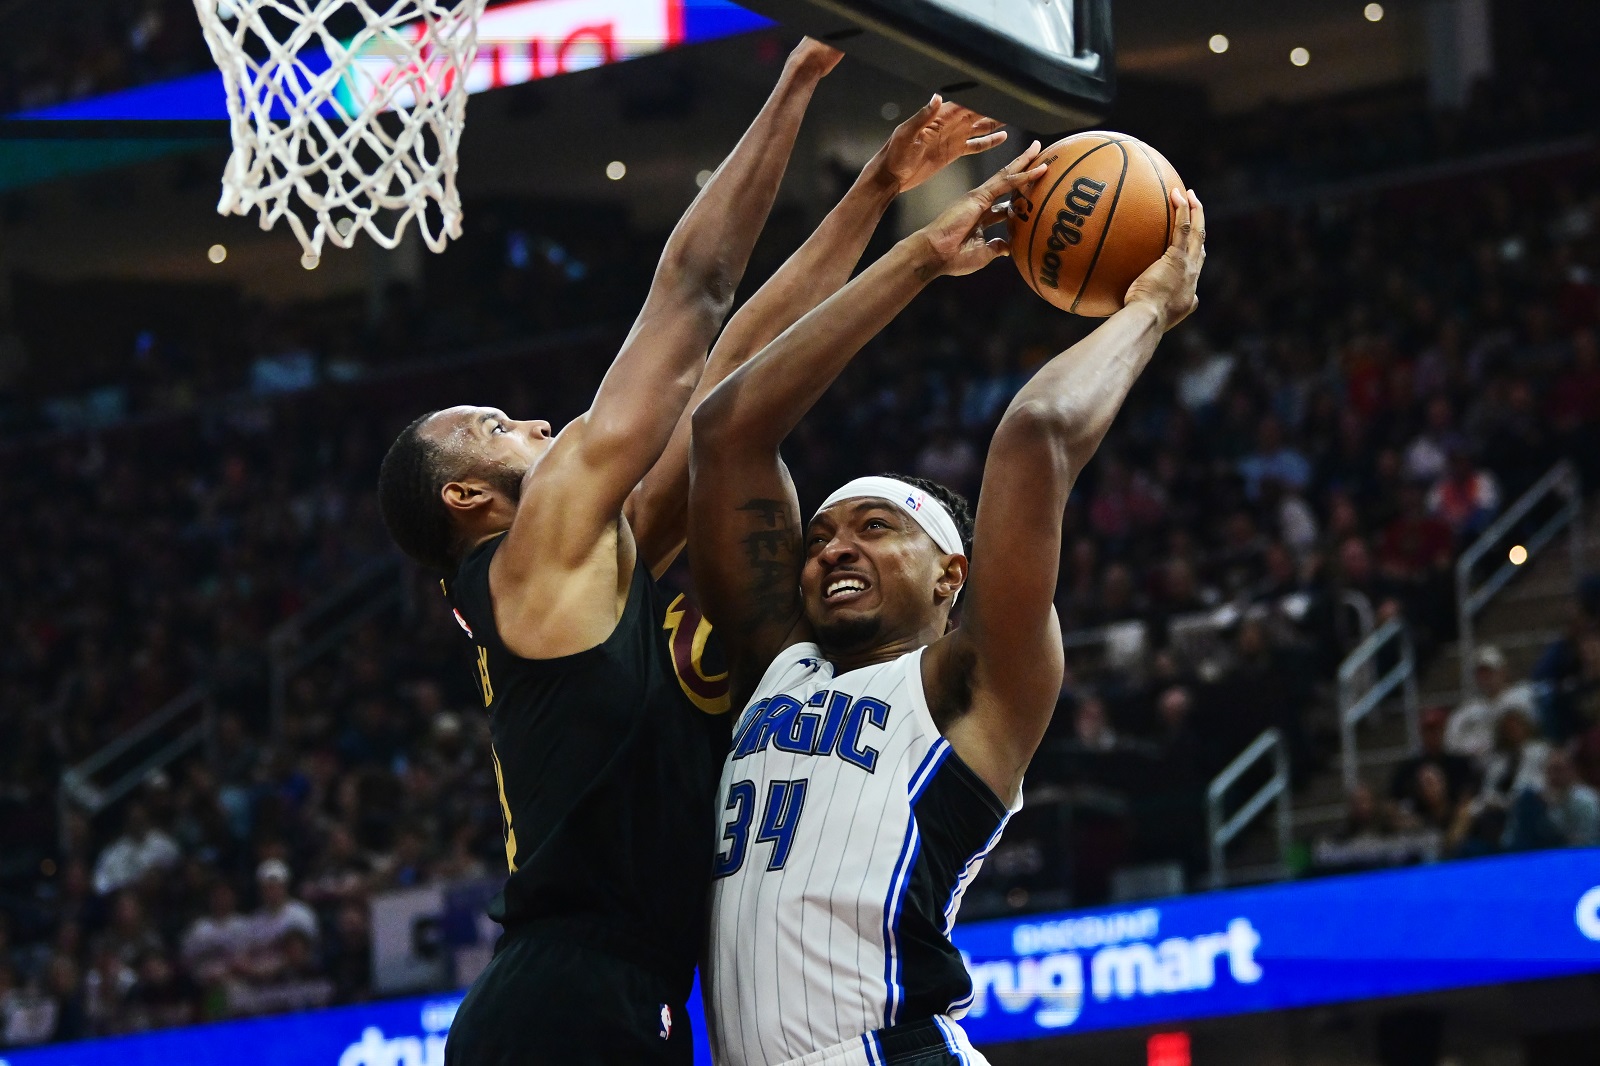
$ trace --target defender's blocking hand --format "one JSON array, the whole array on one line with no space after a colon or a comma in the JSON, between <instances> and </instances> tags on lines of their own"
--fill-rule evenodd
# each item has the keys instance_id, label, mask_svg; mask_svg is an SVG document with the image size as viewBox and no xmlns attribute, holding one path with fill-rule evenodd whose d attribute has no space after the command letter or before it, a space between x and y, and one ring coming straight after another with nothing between
<instances>
[{"instance_id":1,"label":"defender's blocking hand","mask_svg":"<svg viewBox=\"0 0 1600 1066\"><path fill-rule=\"evenodd\" d=\"M1007 136L1000 123L935 94L927 104L899 125L871 164L900 193L918 187L957 159L993 148L1004 142Z\"/></svg>"},{"instance_id":2,"label":"defender's blocking hand","mask_svg":"<svg viewBox=\"0 0 1600 1066\"><path fill-rule=\"evenodd\" d=\"M937 273L955 277L974 272L1010 251L1005 238L984 238L984 227L1005 220L1008 205L1003 198L1043 176L1046 166L1034 164L1041 151L1039 141L1034 141L1023 153L980 186L965 195L919 233L929 244Z\"/></svg>"}]
</instances>

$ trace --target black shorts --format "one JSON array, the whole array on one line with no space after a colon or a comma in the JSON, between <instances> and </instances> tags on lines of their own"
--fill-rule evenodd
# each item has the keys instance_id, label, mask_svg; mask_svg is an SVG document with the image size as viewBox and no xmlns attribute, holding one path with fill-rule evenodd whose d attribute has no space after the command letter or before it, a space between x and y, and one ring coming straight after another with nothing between
<instances>
[{"instance_id":1,"label":"black shorts","mask_svg":"<svg viewBox=\"0 0 1600 1066\"><path fill-rule=\"evenodd\" d=\"M686 1005L653 970L596 946L587 929L542 922L538 927L506 932L489 964L462 1001L449 1032L445 1052L446 1066L616 1066L635 1063L662 1066L692 1066L693 1045Z\"/></svg>"}]
</instances>

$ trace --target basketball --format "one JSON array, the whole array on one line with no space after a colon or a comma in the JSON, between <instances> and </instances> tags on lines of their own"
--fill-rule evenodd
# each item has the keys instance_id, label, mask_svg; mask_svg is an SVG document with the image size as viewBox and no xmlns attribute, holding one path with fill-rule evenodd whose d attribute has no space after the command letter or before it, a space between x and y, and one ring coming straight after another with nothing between
<instances>
[{"instance_id":1,"label":"basketball","mask_svg":"<svg viewBox=\"0 0 1600 1066\"><path fill-rule=\"evenodd\" d=\"M1009 236L1012 258L1027 284L1048 302L1070 313L1093 318L1107 317L1122 308L1127 289L1138 276L1164 253L1170 241L1173 213L1168 191L1184 187L1176 171L1161 154L1138 139L1117 133L1096 131L1076 134L1047 147L1038 160L1049 169L1032 187L1014 197Z\"/></svg>"}]
</instances>

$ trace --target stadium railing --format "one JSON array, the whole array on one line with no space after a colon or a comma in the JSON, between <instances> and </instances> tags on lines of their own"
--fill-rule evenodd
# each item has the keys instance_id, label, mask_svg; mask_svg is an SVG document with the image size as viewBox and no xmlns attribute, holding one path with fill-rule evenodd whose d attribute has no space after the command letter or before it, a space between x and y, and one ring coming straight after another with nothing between
<instances>
[{"instance_id":1,"label":"stadium railing","mask_svg":"<svg viewBox=\"0 0 1600 1066\"><path fill-rule=\"evenodd\" d=\"M1411 634L1401 619L1395 617L1373 632L1344 659L1337 672L1337 701L1344 787L1347 793L1355 788L1360 779L1359 725L1398 690L1401 694L1408 739L1405 755L1420 750L1420 709L1417 662ZM1397 753L1390 751L1368 753L1372 761L1388 761ZM1386 670L1379 670L1383 662L1394 663Z\"/></svg>"},{"instance_id":2,"label":"stadium railing","mask_svg":"<svg viewBox=\"0 0 1600 1066\"><path fill-rule=\"evenodd\" d=\"M1239 872L1249 880L1279 879L1287 875L1287 861L1291 846L1292 810L1289 751L1278 728L1267 728L1210 782L1206 793L1211 888L1227 887L1231 879L1226 866L1226 848L1272 804L1276 805L1275 834L1278 861L1265 868ZM1272 767L1270 778L1234 814L1225 817L1225 801L1229 789L1256 766L1269 759Z\"/></svg>"},{"instance_id":3,"label":"stadium railing","mask_svg":"<svg viewBox=\"0 0 1600 1066\"><path fill-rule=\"evenodd\" d=\"M406 581L401 558L393 553L368 562L335 588L276 627L268 636L270 722L275 742L284 736L290 683L304 669L339 648L356 625L398 606L405 618L411 617L410 584Z\"/></svg>"},{"instance_id":4,"label":"stadium railing","mask_svg":"<svg viewBox=\"0 0 1600 1066\"><path fill-rule=\"evenodd\" d=\"M63 771L58 789L59 823L63 836L69 831L67 814L74 805L93 817L126 796L154 773L210 740L216 709L208 686L196 684L77 764Z\"/></svg>"},{"instance_id":5,"label":"stadium railing","mask_svg":"<svg viewBox=\"0 0 1600 1066\"><path fill-rule=\"evenodd\" d=\"M1575 465L1565 458L1554 465L1476 539L1457 559L1455 574L1458 612L1460 691L1464 697L1474 691L1475 621L1523 567L1532 562L1564 530L1570 529L1569 543L1571 575L1575 582L1582 573L1584 555L1581 478ZM1513 561L1507 551L1501 564L1481 584L1476 582L1477 565L1497 550L1502 550L1514 536L1527 555L1519 562ZM1530 516L1546 502L1565 496L1565 502L1541 525L1528 534Z\"/></svg>"}]
</instances>

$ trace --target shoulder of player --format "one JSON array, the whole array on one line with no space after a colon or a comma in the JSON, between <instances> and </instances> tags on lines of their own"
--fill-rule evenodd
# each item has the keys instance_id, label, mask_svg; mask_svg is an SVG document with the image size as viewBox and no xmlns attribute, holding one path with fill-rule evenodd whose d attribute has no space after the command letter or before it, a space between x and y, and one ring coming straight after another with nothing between
<instances>
[{"instance_id":1,"label":"shoulder of player","mask_svg":"<svg viewBox=\"0 0 1600 1066\"><path fill-rule=\"evenodd\" d=\"M515 542L515 526L489 564L488 585L496 629L507 650L522 658L545 659L569 655L598 645L609 637L624 613L633 579L633 542L618 519L579 556L543 550L537 540L526 545Z\"/></svg>"}]
</instances>

